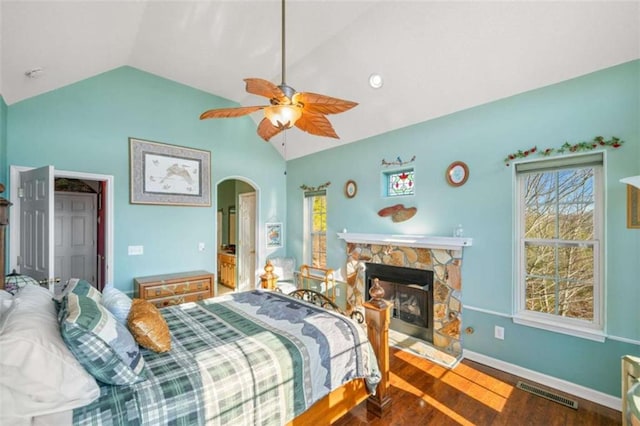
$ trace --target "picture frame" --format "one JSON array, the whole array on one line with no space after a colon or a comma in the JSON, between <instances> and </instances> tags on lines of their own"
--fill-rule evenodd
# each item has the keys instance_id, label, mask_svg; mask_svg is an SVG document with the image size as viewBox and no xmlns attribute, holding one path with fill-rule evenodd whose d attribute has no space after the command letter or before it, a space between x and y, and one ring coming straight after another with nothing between
<instances>
[{"instance_id":1,"label":"picture frame","mask_svg":"<svg viewBox=\"0 0 640 426\"><path fill-rule=\"evenodd\" d=\"M266 223L265 226L266 248L277 248L282 247L283 243L283 230L282 223Z\"/></svg>"},{"instance_id":2,"label":"picture frame","mask_svg":"<svg viewBox=\"0 0 640 426\"><path fill-rule=\"evenodd\" d=\"M355 181L353 180L348 180L345 184L344 192L346 197L349 198L353 198L356 196L357 192L357 185Z\"/></svg>"},{"instance_id":3,"label":"picture frame","mask_svg":"<svg viewBox=\"0 0 640 426\"><path fill-rule=\"evenodd\" d=\"M130 152L130 204L139 204L168 205L207 207L211 207L211 155L209 151L162 143L134 138L129 138Z\"/></svg>"},{"instance_id":4,"label":"picture frame","mask_svg":"<svg viewBox=\"0 0 640 426\"><path fill-rule=\"evenodd\" d=\"M640 188L637 188L631 185L627 184L627 228L632 229L640 229Z\"/></svg>"},{"instance_id":5,"label":"picture frame","mask_svg":"<svg viewBox=\"0 0 640 426\"><path fill-rule=\"evenodd\" d=\"M469 169L465 162L459 161L455 161L448 166L445 175L445 177L449 185L456 187L461 186L466 182L469 176Z\"/></svg>"}]
</instances>

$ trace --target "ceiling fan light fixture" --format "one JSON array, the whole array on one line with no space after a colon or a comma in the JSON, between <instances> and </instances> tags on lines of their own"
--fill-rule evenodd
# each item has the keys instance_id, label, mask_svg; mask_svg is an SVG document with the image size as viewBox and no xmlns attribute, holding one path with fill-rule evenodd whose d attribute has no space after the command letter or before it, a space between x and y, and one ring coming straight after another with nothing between
<instances>
[{"instance_id":1,"label":"ceiling fan light fixture","mask_svg":"<svg viewBox=\"0 0 640 426\"><path fill-rule=\"evenodd\" d=\"M302 114L302 108L295 105L272 105L264 108L264 115L275 127L282 128L289 128L293 127Z\"/></svg>"}]
</instances>

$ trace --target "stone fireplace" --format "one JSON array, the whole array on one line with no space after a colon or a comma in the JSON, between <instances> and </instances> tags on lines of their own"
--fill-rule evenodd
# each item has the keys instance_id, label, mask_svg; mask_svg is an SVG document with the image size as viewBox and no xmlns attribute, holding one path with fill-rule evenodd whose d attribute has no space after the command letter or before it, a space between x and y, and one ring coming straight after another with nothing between
<instances>
[{"instance_id":1,"label":"stone fireplace","mask_svg":"<svg viewBox=\"0 0 640 426\"><path fill-rule=\"evenodd\" d=\"M384 265L432 272L432 345L439 350L457 357L461 356L462 350L460 331L462 318L461 287L461 271L463 247L471 246L472 238L426 237L421 236L339 233L339 237L347 242L346 246L347 302L347 310L358 309L369 296L365 296L368 289L366 271L368 265Z\"/></svg>"}]
</instances>

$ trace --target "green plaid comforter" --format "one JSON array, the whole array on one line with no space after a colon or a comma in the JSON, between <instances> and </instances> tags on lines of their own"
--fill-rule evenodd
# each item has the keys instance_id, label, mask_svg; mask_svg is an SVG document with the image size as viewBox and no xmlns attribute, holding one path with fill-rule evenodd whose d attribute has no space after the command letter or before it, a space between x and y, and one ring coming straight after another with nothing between
<instances>
[{"instance_id":1,"label":"green plaid comforter","mask_svg":"<svg viewBox=\"0 0 640 426\"><path fill-rule=\"evenodd\" d=\"M332 390L353 379L364 378L372 391L380 378L377 362L362 327L345 317L276 292L256 290L161 309L172 333L172 350L162 354L142 349L147 366L147 381L128 386L101 385L101 396L88 406L73 411L74 424L117 425L281 425L294 418Z\"/></svg>"}]
</instances>

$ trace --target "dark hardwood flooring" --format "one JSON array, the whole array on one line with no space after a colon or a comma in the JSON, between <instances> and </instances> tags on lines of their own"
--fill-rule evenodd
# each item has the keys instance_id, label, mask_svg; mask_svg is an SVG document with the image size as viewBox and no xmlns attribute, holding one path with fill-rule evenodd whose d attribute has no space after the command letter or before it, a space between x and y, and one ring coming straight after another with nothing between
<instances>
[{"instance_id":1,"label":"dark hardwood flooring","mask_svg":"<svg viewBox=\"0 0 640 426\"><path fill-rule=\"evenodd\" d=\"M382 418L378 418L366 411L366 403L362 403L336 422L336 426L369 425L373 426L402 425L548 425L621 425L621 412L585 400L561 393L565 397L578 401L578 410L573 409L516 388L518 377L469 360L464 360L453 370L446 369L423 358L392 348L390 356L392 410Z\"/></svg>"}]
</instances>

